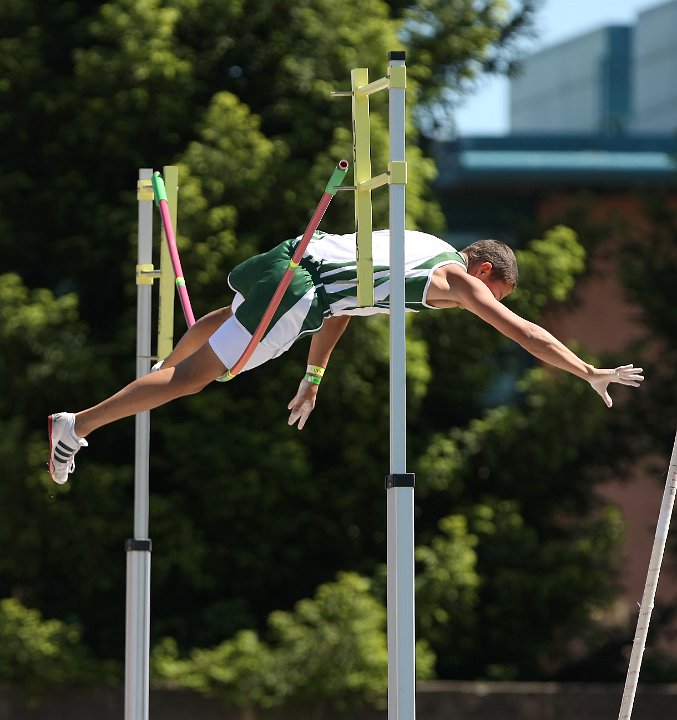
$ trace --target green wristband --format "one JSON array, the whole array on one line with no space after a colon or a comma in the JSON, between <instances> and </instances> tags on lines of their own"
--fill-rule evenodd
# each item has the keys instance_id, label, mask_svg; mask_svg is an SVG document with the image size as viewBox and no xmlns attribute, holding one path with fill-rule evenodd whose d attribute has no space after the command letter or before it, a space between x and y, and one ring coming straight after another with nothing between
<instances>
[{"instance_id":1,"label":"green wristband","mask_svg":"<svg viewBox=\"0 0 677 720\"><path fill-rule=\"evenodd\" d=\"M318 385L321 383L321 378L314 375L308 374L306 374L303 379L311 383Z\"/></svg>"}]
</instances>

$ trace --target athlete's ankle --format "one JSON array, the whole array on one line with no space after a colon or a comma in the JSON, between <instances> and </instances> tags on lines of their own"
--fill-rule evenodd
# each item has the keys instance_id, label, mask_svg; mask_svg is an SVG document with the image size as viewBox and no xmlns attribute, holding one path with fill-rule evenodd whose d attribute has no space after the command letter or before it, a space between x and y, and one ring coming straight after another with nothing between
<instances>
[{"instance_id":1,"label":"athlete's ankle","mask_svg":"<svg viewBox=\"0 0 677 720\"><path fill-rule=\"evenodd\" d=\"M78 438L84 438L90 434L91 430L87 426L83 419L80 417L81 413L75 413L75 420L73 430Z\"/></svg>"}]
</instances>

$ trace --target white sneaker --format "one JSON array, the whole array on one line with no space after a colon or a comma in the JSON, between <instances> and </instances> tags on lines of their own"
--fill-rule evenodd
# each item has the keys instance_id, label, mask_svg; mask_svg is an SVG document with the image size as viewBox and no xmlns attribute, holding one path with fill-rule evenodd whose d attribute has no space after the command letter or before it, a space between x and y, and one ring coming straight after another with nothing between
<instances>
[{"instance_id":1,"label":"white sneaker","mask_svg":"<svg viewBox=\"0 0 677 720\"><path fill-rule=\"evenodd\" d=\"M74 471L75 467L74 457L81 447L89 446L86 440L77 436L74 431L75 421L75 414L63 412L48 416L48 431L50 442L50 450L49 471L53 481L59 484L64 484L68 479L68 475Z\"/></svg>"}]
</instances>

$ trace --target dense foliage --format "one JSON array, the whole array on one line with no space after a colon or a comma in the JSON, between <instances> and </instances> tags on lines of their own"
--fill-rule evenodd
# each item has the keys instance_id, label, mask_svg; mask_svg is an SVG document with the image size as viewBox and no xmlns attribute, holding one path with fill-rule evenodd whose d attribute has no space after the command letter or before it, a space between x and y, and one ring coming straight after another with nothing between
<instances>
[{"instance_id":1,"label":"dense foliage","mask_svg":"<svg viewBox=\"0 0 677 720\"><path fill-rule=\"evenodd\" d=\"M134 373L136 168L180 165L179 240L197 314L226 303L225 273L238 261L301 231L332 166L351 153L350 106L328 91L347 88L351 67L366 66L375 78L384 72L387 50L408 48L411 97L419 122L438 124L448 102L447 87L463 90L483 71L506 71L537 3L525 1L511 14L502 0L427 2L189 0L9 0L0 6L0 243L3 260L0 281L0 456L4 469L0 497L0 581L0 596L11 596L83 633L62 635L99 659L122 658L125 590L124 539L131 534L133 421L121 422L94 435L72 483L56 488L45 471L44 415L91 404L127 382ZM376 701L383 664L384 477L388 466L388 324L379 318L352 324L332 359L314 416L302 434L286 425L286 409L304 365L305 345L271 366L153 412L150 527L153 544L152 631L158 675L243 704L348 699ZM606 431L603 405L583 382L529 366L527 358L480 321L452 312L408 319L409 466L418 473L417 547L421 667L444 677L552 678L568 666L614 592L614 563L620 528L614 512L595 506L595 449ZM584 266L584 252L572 232L560 227L520 249L524 287L511 302L525 316L537 317L549 301L565 299ZM429 189L435 168L417 146L415 123L410 123L408 214L409 226L439 232L445 223ZM352 655L357 663L341 677L325 672L330 655L309 676L302 663L334 631L335 652ZM373 100L373 167L384 166L387 154L384 101ZM351 229L353 212L348 192L338 196L324 223L336 231ZM386 222L385 193L374 195L376 223ZM299 675L284 695L280 666Z\"/></svg>"}]
</instances>

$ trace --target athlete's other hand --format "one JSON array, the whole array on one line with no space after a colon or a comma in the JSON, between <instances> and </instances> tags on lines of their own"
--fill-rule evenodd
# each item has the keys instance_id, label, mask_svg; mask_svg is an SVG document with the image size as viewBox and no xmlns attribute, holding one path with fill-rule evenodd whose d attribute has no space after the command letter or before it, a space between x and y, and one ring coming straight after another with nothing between
<instances>
[{"instance_id":1,"label":"athlete's other hand","mask_svg":"<svg viewBox=\"0 0 677 720\"><path fill-rule=\"evenodd\" d=\"M595 377L588 381L594 390L600 395L608 408L612 407L613 402L609 394L608 389L609 384L614 382L635 387L639 387L640 383L644 380L643 369L635 367L631 364L618 367L614 369L604 369L595 371Z\"/></svg>"},{"instance_id":2,"label":"athlete's other hand","mask_svg":"<svg viewBox=\"0 0 677 720\"><path fill-rule=\"evenodd\" d=\"M302 430L315 405L318 388L317 384L302 380L295 396L288 404L288 408L291 412L289 417L288 424L292 427L298 420L298 429Z\"/></svg>"}]
</instances>

